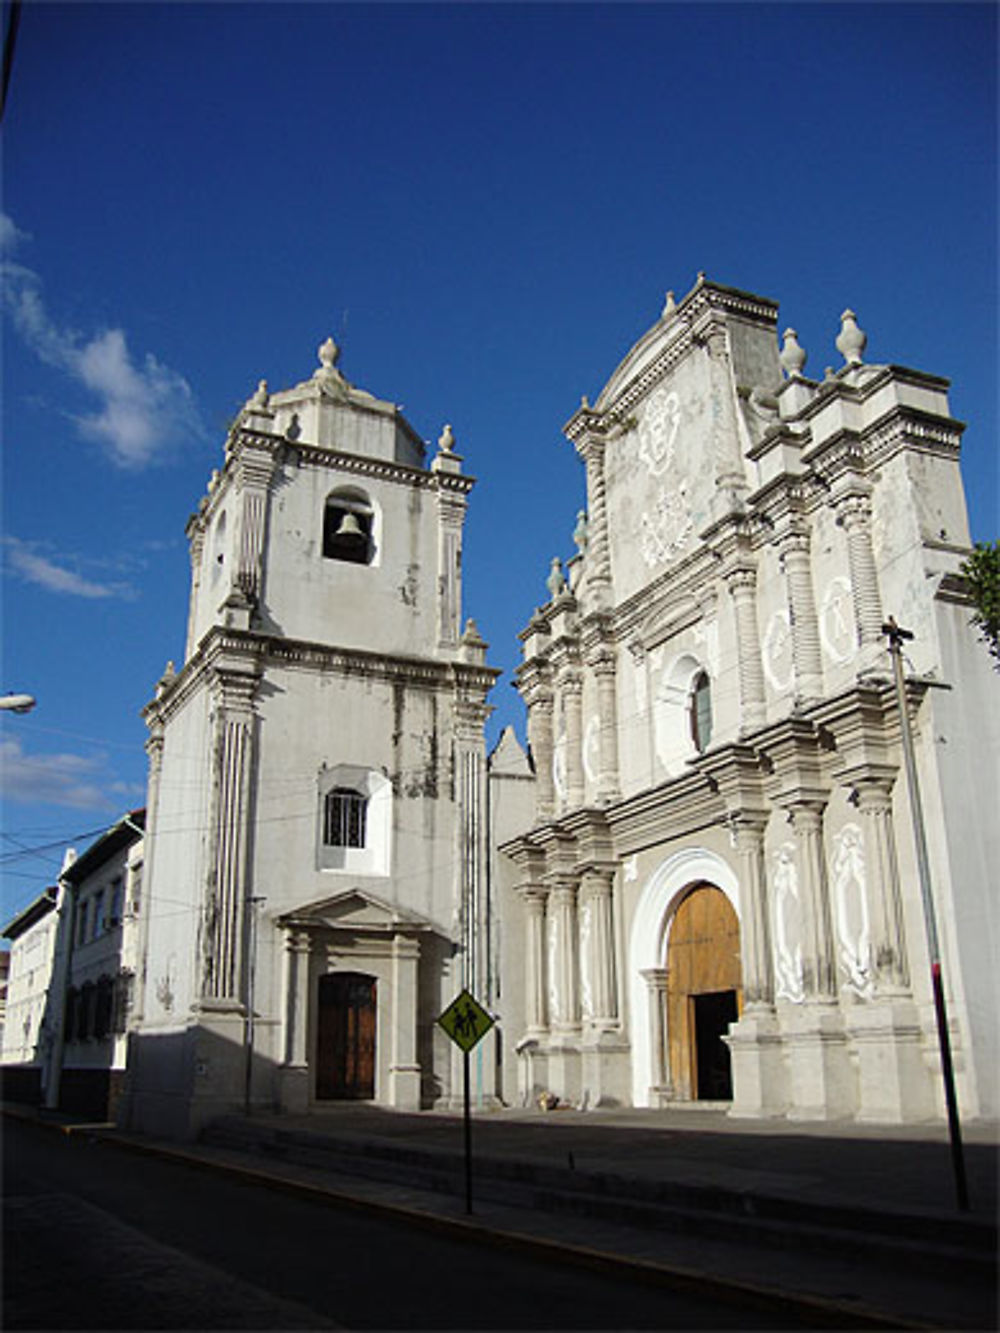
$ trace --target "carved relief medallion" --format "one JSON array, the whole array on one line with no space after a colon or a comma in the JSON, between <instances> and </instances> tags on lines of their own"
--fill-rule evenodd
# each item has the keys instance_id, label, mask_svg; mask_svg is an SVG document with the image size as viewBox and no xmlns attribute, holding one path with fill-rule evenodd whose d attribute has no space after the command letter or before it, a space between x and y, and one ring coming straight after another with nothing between
<instances>
[{"instance_id":1,"label":"carved relief medallion","mask_svg":"<svg viewBox=\"0 0 1000 1333\"><path fill-rule=\"evenodd\" d=\"M592 784L598 782L599 758L599 744L600 722L596 713L588 719L584 732L582 748L582 757L585 774L588 781Z\"/></svg>"},{"instance_id":2,"label":"carved relief medallion","mask_svg":"<svg viewBox=\"0 0 1000 1333\"><path fill-rule=\"evenodd\" d=\"M780 694L791 688L794 677L794 664L790 617L787 608L780 608L773 613L768 622L763 639L762 648L762 659L765 673L773 689Z\"/></svg>"},{"instance_id":3,"label":"carved relief medallion","mask_svg":"<svg viewBox=\"0 0 1000 1333\"><path fill-rule=\"evenodd\" d=\"M580 904L579 913L579 967L581 1006L583 1018L590 1018L593 1014L593 1002L590 969L590 944L592 903L588 898Z\"/></svg>"},{"instance_id":4,"label":"carved relief medallion","mask_svg":"<svg viewBox=\"0 0 1000 1333\"><path fill-rule=\"evenodd\" d=\"M802 927L794 842L786 841L773 854L774 917L774 961L776 997L800 1004L804 999L804 986L801 941Z\"/></svg>"},{"instance_id":5,"label":"carved relief medallion","mask_svg":"<svg viewBox=\"0 0 1000 1333\"><path fill-rule=\"evenodd\" d=\"M820 634L823 647L830 658L837 664L846 664L857 654L857 638L853 608L851 582L846 576L840 575L831 580L824 593L819 616Z\"/></svg>"},{"instance_id":6,"label":"carved relief medallion","mask_svg":"<svg viewBox=\"0 0 1000 1333\"><path fill-rule=\"evenodd\" d=\"M650 475L660 477L669 466L674 456L674 450L681 420L680 400L677 393L662 387L651 395L647 403L638 428L639 446L639 457L647 465Z\"/></svg>"},{"instance_id":7,"label":"carved relief medallion","mask_svg":"<svg viewBox=\"0 0 1000 1333\"><path fill-rule=\"evenodd\" d=\"M641 553L648 567L652 569L682 551L687 544L693 528L693 524L687 491L687 482L682 480L673 489L661 488L652 512L641 514L639 533Z\"/></svg>"},{"instance_id":8,"label":"carved relief medallion","mask_svg":"<svg viewBox=\"0 0 1000 1333\"><path fill-rule=\"evenodd\" d=\"M846 987L862 998L871 998L872 986L869 916L866 895L866 876L862 830L858 825L850 823L843 826L833 840L831 872L839 945L839 960Z\"/></svg>"}]
</instances>

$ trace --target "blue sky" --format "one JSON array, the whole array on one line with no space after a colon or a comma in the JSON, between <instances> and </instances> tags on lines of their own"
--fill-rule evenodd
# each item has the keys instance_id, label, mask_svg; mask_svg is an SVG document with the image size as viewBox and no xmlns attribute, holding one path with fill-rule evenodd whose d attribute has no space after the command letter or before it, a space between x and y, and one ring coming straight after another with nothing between
<instances>
[{"instance_id":1,"label":"blue sky","mask_svg":"<svg viewBox=\"0 0 1000 1333\"><path fill-rule=\"evenodd\" d=\"M993 5L763 5L47 4L26 0L3 133L3 690L31 690L40 702L32 715L2 718L3 919L55 876L64 850L144 800L143 707L166 660L182 656L189 574L183 527L221 453L225 425L263 375L275 390L311 374L319 342L334 333L350 380L400 404L429 441L450 420L468 471L477 477L465 537L466 602L503 670L489 736L522 715L510 681L519 631L542 600L551 556L571 554L574 516L583 499L582 469L560 429L586 392L593 400L625 351L658 317L667 287L685 293L698 273L775 298L809 354L806 372L821 377L848 304L869 336L867 359L910 365L952 378L952 411L968 423L963 462L974 539L997 536L997 11Z\"/></svg>"}]
</instances>

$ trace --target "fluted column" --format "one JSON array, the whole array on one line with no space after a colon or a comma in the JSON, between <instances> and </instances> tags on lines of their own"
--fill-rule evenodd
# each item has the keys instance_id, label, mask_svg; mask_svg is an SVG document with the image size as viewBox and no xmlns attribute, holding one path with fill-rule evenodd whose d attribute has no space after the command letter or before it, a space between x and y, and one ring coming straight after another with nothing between
<instances>
[{"instance_id":1,"label":"fluted column","mask_svg":"<svg viewBox=\"0 0 1000 1333\"><path fill-rule=\"evenodd\" d=\"M599 727L599 765L597 799L600 804L608 804L620 796L616 672L614 653L607 649L598 652L592 664L597 686Z\"/></svg>"},{"instance_id":2,"label":"fluted column","mask_svg":"<svg viewBox=\"0 0 1000 1333\"><path fill-rule=\"evenodd\" d=\"M668 1046L667 1005L668 972L666 968L643 969L641 974L647 986L648 1016L650 1039L650 1074L649 1101L652 1106L660 1105L672 1098L672 1083L669 1064Z\"/></svg>"},{"instance_id":3,"label":"fluted column","mask_svg":"<svg viewBox=\"0 0 1000 1333\"><path fill-rule=\"evenodd\" d=\"M457 646L461 633L461 613L462 607L461 574L462 534L466 508L464 495L443 488L438 490L437 499L438 534L438 639L440 647L451 648Z\"/></svg>"},{"instance_id":4,"label":"fluted column","mask_svg":"<svg viewBox=\"0 0 1000 1333\"><path fill-rule=\"evenodd\" d=\"M836 502L836 522L845 530L854 611L858 632L859 644L863 647L881 648L883 619L876 564L872 542L870 485L856 485Z\"/></svg>"},{"instance_id":5,"label":"fluted column","mask_svg":"<svg viewBox=\"0 0 1000 1333\"><path fill-rule=\"evenodd\" d=\"M614 871L590 868L583 872L580 892L581 952L586 951L583 963L587 984L585 988L585 1017L593 1028L608 1030L616 1027L618 1014L614 937L612 888Z\"/></svg>"},{"instance_id":6,"label":"fluted column","mask_svg":"<svg viewBox=\"0 0 1000 1333\"><path fill-rule=\"evenodd\" d=\"M189 548L191 568L191 586L185 652L185 661L190 656L195 646L194 640L199 591L201 582L201 569L206 533L204 520L200 512L191 517L186 528L186 533L189 539Z\"/></svg>"},{"instance_id":7,"label":"fluted column","mask_svg":"<svg viewBox=\"0 0 1000 1333\"><path fill-rule=\"evenodd\" d=\"M823 688L821 644L811 571L809 532L796 528L786 532L779 542L779 551L786 578L789 615L791 628L796 697L804 700L822 697Z\"/></svg>"},{"instance_id":8,"label":"fluted column","mask_svg":"<svg viewBox=\"0 0 1000 1333\"><path fill-rule=\"evenodd\" d=\"M546 915L547 890L539 886L529 885L518 890L525 908L525 1017L527 1037L538 1040L548 1033L546 955L547 922Z\"/></svg>"},{"instance_id":9,"label":"fluted column","mask_svg":"<svg viewBox=\"0 0 1000 1333\"><path fill-rule=\"evenodd\" d=\"M823 839L823 801L798 800L789 805L796 848L796 863L801 900L802 926L803 983L806 1000L834 1001L836 997L836 979L828 884Z\"/></svg>"},{"instance_id":10,"label":"fluted column","mask_svg":"<svg viewBox=\"0 0 1000 1333\"><path fill-rule=\"evenodd\" d=\"M139 949L138 966L139 972L135 1003L132 1014L132 1022L137 1025L144 1019L146 1004L147 967L149 952L149 933L152 908L150 893L154 862L156 858L156 839L159 821L159 799L164 747L164 725L162 717L155 712L146 718L150 731L145 747L149 762L146 807L147 811L142 872L143 883L142 896L145 901L141 907L139 919Z\"/></svg>"},{"instance_id":11,"label":"fluted column","mask_svg":"<svg viewBox=\"0 0 1000 1333\"><path fill-rule=\"evenodd\" d=\"M236 583L253 606L258 602L261 590L262 560L270 485L275 469L275 457L270 447L241 436L239 441L235 477L236 492L239 498L239 529L236 568Z\"/></svg>"},{"instance_id":12,"label":"fluted column","mask_svg":"<svg viewBox=\"0 0 1000 1333\"><path fill-rule=\"evenodd\" d=\"M751 566L739 565L726 574L726 582L733 600L736 633L741 722L740 731L744 732L763 725L766 720L765 690L756 604L756 572Z\"/></svg>"},{"instance_id":13,"label":"fluted column","mask_svg":"<svg viewBox=\"0 0 1000 1333\"><path fill-rule=\"evenodd\" d=\"M577 888L572 881L560 880L551 889L549 902L553 974L550 978L550 995L552 1002L552 1027L565 1033L577 1032L580 1026L578 941L577 922Z\"/></svg>"},{"instance_id":14,"label":"fluted column","mask_svg":"<svg viewBox=\"0 0 1000 1333\"><path fill-rule=\"evenodd\" d=\"M773 961L770 936L770 920L764 854L764 834L767 819L742 816L734 820L736 844L740 867L741 902L744 906L741 923L741 945L744 1000L746 1010L772 1008L774 1000Z\"/></svg>"},{"instance_id":15,"label":"fluted column","mask_svg":"<svg viewBox=\"0 0 1000 1333\"><path fill-rule=\"evenodd\" d=\"M891 793L894 779L888 777L860 779L854 783L863 832L872 955L875 966L877 992L884 994L903 994L909 990L909 977L905 931L892 811Z\"/></svg>"},{"instance_id":16,"label":"fluted column","mask_svg":"<svg viewBox=\"0 0 1000 1333\"><path fill-rule=\"evenodd\" d=\"M203 999L237 1005L242 999L244 933L244 908L248 890L246 878L248 845L250 782L255 720L253 701L257 683L255 677L221 670L213 683L214 693L212 799L212 814L210 830L209 881L206 886L201 991Z\"/></svg>"}]
</instances>

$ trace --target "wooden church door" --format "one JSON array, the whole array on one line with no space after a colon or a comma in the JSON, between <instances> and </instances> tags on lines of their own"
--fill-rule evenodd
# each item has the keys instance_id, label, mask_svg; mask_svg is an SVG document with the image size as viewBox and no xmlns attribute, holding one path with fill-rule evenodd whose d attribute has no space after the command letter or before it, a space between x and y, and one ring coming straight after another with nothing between
<instances>
[{"instance_id":1,"label":"wooden church door","mask_svg":"<svg viewBox=\"0 0 1000 1333\"><path fill-rule=\"evenodd\" d=\"M318 998L316 1099L373 1099L375 1089L376 979L362 974L350 973L331 973L320 978Z\"/></svg>"},{"instance_id":2,"label":"wooden church door","mask_svg":"<svg viewBox=\"0 0 1000 1333\"><path fill-rule=\"evenodd\" d=\"M667 953L667 1001L669 1065L677 1097L690 1100L728 1100L733 1095L729 1051L723 1039L731 1022L738 1018L742 999L742 982L738 918L723 891L705 883L693 889L678 906L670 931Z\"/></svg>"}]
</instances>

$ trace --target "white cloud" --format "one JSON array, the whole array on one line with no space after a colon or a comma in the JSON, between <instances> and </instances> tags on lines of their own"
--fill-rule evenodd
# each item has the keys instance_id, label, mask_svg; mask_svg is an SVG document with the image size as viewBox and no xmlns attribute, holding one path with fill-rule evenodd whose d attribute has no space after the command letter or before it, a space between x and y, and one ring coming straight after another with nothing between
<instances>
[{"instance_id":1,"label":"white cloud","mask_svg":"<svg viewBox=\"0 0 1000 1333\"><path fill-rule=\"evenodd\" d=\"M6 536L1 540L6 552L6 562L10 569L27 582L42 587L48 591L93 599L117 597L131 600L136 596L135 590L128 583L102 583L89 580L77 572L57 563L46 555L39 554L34 544L23 541L13 536Z\"/></svg>"},{"instance_id":2,"label":"white cloud","mask_svg":"<svg viewBox=\"0 0 1000 1333\"><path fill-rule=\"evenodd\" d=\"M71 754L25 754L18 740L0 740L0 797L21 804L43 803L92 810L105 810L117 804L99 783L105 756L87 757Z\"/></svg>"},{"instance_id":3,"label":"white cloud","mask_svg":"<svg viewBox=\"0 0 1000 1333\"><path fill-rule=\"evenodd\" d=\"M122 328L107 329L87 337L78 331L59 327L49 315L41 295L42 281L34 271L6 257L20 241L27 239L9 216L0 212L0 271L4 305L23 340L43 362L63 371L97 398L98 410L81 415L68 414L83 436L100 444L113 462L124 468L140 468L153 462L186 437L204 435L189 386L182 376L163 365L151 353L137 366L133 361Z\"/></svg>"}]
</instances>

